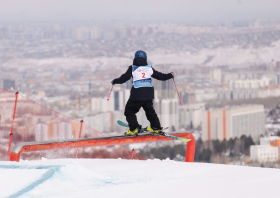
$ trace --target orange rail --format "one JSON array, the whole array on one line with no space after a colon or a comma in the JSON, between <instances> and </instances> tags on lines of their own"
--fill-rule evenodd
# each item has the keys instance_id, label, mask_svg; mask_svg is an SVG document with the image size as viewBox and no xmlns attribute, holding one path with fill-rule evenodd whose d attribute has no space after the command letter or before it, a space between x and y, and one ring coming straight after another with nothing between
<instances>
[{"instance_id":1,"label":"orange rail","mask_svg":"<svg viewBox=\"0 0 280 198\"><path fill-rule=\"evenodd\" d=\"M88 147L101 146L115 145L128 144L137 143L152 142L163 141L174 140L163 136L150 136L140 135L135 137L119 136L92 138L77 139L58 141L54 141L32 142L24 142L18 144L14 147L10 156L10 161L15 161L19 162L20 158L22 152L39 151L59 149L74 148ZM194 162L195 146L195 139L191 133L177 133L172 135L192 140L187 143L187 149L186 153L185 162Z\"/></svg>"}]
</instances>

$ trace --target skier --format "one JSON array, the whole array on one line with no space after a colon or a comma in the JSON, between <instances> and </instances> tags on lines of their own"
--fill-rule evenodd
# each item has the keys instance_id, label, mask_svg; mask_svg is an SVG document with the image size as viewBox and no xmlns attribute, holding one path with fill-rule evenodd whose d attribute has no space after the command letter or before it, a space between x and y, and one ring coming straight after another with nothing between
<instances>
[{"instance_id":1,"label":"skier","mask_svg":"<svg viewBox=\"0 0 280 198\"><path fill-rule=\"evenodd\" d=\"M156 71L152 66L147 64L147 56L145 52L139 49L135 54L133 65L129 66L127 71L118 78L115 79L111 82L113 86L115 84L120 84L124 83L133 77L133 85L131 89L130 97L126 105L124 114L129 125L129 129L126 134L129 135L134 135L141 131L142 126L138 124L136 115L135 114L139 111L141 107L145 110L146 116L150 123L150 126L145 128L146 131L151 131L157 133L159 133L162 128L158 117L153 107L154 89L151 77L163 81L168 80L175 77L173 72L166 74Z\"/></svg>"}]
</instances>

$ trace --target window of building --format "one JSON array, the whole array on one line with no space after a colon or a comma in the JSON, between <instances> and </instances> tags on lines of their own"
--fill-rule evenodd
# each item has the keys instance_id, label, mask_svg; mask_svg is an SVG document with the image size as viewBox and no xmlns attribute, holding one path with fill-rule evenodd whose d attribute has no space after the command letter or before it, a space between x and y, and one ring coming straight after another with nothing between
<instances>
[{"instance_id":1,"label":"window of building","mask_svg":"<svg viewBox=\"0 0 280 198\"><path fill-rule=\"evenodd\" d=\"M119 92L115 92L114 95L114 100L115 102L114 107L117 112L119 109Z\"/></svg>"}]
</instances>

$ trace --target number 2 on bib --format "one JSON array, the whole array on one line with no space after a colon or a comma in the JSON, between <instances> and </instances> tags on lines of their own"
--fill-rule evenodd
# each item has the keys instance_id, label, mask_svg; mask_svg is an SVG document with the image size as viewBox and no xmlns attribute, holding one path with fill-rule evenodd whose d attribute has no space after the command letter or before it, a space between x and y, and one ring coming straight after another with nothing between
<instances>
[{"instance_id":1,"label":"number 2 on bib","mask_svg":"<svg viewBox=\"0 0 280 198\"><path fill-rule=\"evenodd\" d=\"M142 78L145 78L145 73L142 73Z\"/></svg>"}]
</instances>

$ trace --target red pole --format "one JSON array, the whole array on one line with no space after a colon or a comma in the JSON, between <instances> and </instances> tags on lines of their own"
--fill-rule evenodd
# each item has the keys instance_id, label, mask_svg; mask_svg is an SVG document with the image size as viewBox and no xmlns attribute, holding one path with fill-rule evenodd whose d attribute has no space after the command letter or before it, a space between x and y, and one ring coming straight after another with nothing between
<instances>
[{"instance_id":1,"label":"red pole","mask_svg":"<svg viewBox=\"0 0 280 198\"><path fill-rule=\"evenodd\" d=\"M133 160L134 149L132 149L131 160Z\"/></svg>"},{"instance_id":2,"label":"red pole","mask_svg":"<svg viewBox=\"0 0 280 198\"><path fill-rule=\"evenodd\" d=\"M183 104L181 100L180 95L177 88L174 78L173 79L173 80L177 93L180 100L181 105L183 105Z\"/></svg>"},{"instance_id":3,"label":"red pole","mask_svg":"<svg viewBox=\"0 0 280 198\"><path fill-rule=\"evenodd\" d=\"M16 96L14 110L12 124L10 136L10 138L8 150L8 156L7 160L9 161L10 157L10 151L12 140L13 132L13 128L16 111L17 103L18 96L18 92L16 92Z\"/></svg>"},{"instance_id":4,"label":"red pole","mask_svg":"<svg viewBox=\"0 0 280 198\"><path fill-rule=\"evenodd\" d=\"M113 86L112 84L112 87L110 91L109 95L107 99L108 102L110 97L114 84Z\"/></svg>"},{"instance_id":5,"label":"red pole","mask_svg":"<svg viewBox=\"0 0 280 198\"><path fill-rule=\"evenodd\" d=\"M80 123L81 123L80 126L79 139L81 138L81 134L83 122L83 120L81 120ZM78 147L76 153L76 157L77 159L78 151Z\"/></svg>"}]
</instances>

